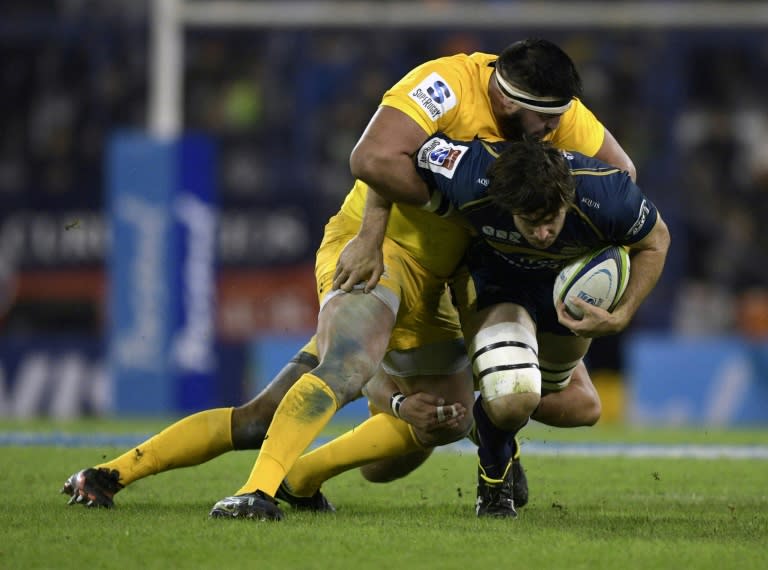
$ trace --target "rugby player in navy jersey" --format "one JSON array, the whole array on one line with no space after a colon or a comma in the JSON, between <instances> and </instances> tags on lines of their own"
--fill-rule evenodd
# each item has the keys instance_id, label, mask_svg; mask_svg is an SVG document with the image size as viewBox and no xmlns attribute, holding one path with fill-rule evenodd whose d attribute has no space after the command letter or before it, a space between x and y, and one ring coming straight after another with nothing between
<instances>
[{"instance_id":1,"label":"rugby player in navy jersey","mask_svg":"<svg viewBox=\"0 0 768 570\"><path fill-rule=\"evenodd\" d=\"M588 349L592 338L624 331L640 305L654 287L662 271L670 241L668 230L655 206L625 172L583 154L563 152L546 143L527 139L518 142L489 144L480 140L464 143L437 136L426 141L416 157L419 170L434 192L433 207L445 211L453 207L469 221L477 235L466 256L466 270L455 279L453 287L463 311L462 324L480 395L474 406L479 462L477 513L481 516L514 516L511 485L506 479L511 463L514 435L523 427L539 404L542 392L563 391ZM556 309L552 301L553 284L559 270L577 257L606 245L620 245L629 248L632 268L625 293L612 313L577 299L584 316L579 320L572 318L561 305ZM511 367L514 371L487 373L495 367Z\"/></svg>"}]
</instances>

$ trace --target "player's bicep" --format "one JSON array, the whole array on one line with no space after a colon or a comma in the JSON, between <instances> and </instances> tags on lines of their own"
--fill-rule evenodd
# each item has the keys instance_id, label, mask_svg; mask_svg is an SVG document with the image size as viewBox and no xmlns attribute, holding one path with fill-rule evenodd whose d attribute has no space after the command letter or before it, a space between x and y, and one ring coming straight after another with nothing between
<instances>
[{"instance_id":1,"label":"player's bicep","mask_svg":"<svg viewBox=\"0 0 768 570\"><path fill-rule=\"evenodd\" d=\"M418 176L414 169L412 157L423 141L425 134L421 127L405 114L393 108L380 107L374 115L350 156L350 171L355 178L363 181L384 198L393 202L403 202L420 205L428 201L428 193L423 181Z\"/></svg>"},{"instance_id":2,"label":"player's bicep","mask_svg":"<svg viewBox=\"0 0 768 570\"><path fill-rule=\"evenodd\" d=\"M350 161L354 173L356 161L361 161L367 156L382 156L413 155L422 143L427 134L418 123L406 114L392 107L380 106L373 116L353 150Z\"/></svg>"},{"instance_id":3,"label":"player's bicep","mask_svg":"<svg viewBox=\"0 0 768 570\"><path fill-rule=\"evenodd\" d=\"M670 236L668 227L657 211L653 224L646 235L641 239L628 245L631 252L646 251L654 251L660 253L665 253L669 247L670 241Z\"/></svg>"},{"instance_id":4,"label":"player's bicep","mask_svg":"<svg viewBox=\"0 0 768 570\"><path fill-rule=\"evenodd\" d=\"M639 187L633 183L626 172L612 174L602 179L602 196L598 201L602 203L600 210L600 215L603 219L608 233L607 237L612 241L626 245L638 242L644 238L652 229L656 221L658 214L656 207L644 194Z\"/></svg>"}]
</instances>

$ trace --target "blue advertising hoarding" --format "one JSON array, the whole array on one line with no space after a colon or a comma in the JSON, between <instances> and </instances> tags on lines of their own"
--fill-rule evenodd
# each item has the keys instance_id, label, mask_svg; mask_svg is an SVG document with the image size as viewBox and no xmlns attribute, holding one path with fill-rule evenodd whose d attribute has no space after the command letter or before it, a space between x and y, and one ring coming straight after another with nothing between
<instances>
[{"instance_id":1,"label":"blue advertising hoarding","mask_svg":"<svg viewBox=\"0 0 768 570\"><path fill-rule=\"evenodd\" d=\"M637 335L626 344L626 360L629 383L629 420L633 423L647 425L714 425L743 426L768 424L768 343L752 341L738 337L688 338L659 335Z\"/></svg>"},{"instance_id":2,"label":"blue advertising hoarding","mask_svg":"<svg viewBox=\"0 0 768 570\"><path fill-rule=\"evenodd\" d=\"M0 417L26 418L35 417L48 417L60 419L71 419L83 417L100 417L112 415L117 406L114 382L107 372L107 344L99 335L47 334L0 337ZM206 408L233 406L243 402L250 356L247 344L218 342L215 346L217 366L216 375L206 391L211 399L199 403L199 407ZM168 412L167 417L181 416L185 412ZM145 396L152 406L153 395L151 390Z\"/></svg>"},{"instance_id":3,"label":"blue advertising hoarding","mask_svg":"<svg viewBox=\"0 0 768 570\"><path fill-rule=\"evenodd\" d=\"M191 135L172 141L156 140L136 130L116 134L111 141L108 158L111 237L109 264L109 305L110 312L109 367L114 383L116 412L126 414L157 414L200 409L211 400L216 362L214 348L215 249L216 227L214 152L213 143L205 136Z\"/></svg>"}]
</instances>

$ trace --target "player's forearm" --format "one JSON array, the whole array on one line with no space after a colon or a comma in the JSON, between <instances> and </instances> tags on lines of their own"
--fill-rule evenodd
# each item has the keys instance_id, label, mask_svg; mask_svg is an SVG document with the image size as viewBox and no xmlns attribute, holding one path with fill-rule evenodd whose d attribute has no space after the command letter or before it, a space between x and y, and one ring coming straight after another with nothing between
<instances>
[{"instance_id":1,"label":"player's forearm","mask_svg":"<svg viewBox=\"0 0 768 570\"><path fill-rule=\"evenodd\" d=\"M389 217L391 210L392 202L383 198L375 191L369 189L367 193L365 206L361 226L358 232L359 237L379 247L383 242Z\"/></svg>"},{"instance_id":2,"label":"player's forearm","mask_svg":"<svg viewBox=\"0 0 768 570\"><path fill-rule=\"evenodd\" d=\"M625 326L629 323L641 304L654 288L661 274L664 262L665 255L657 251L643 250L632 256L629 282L620 302L612 313L620 319Z\"/></svg>"},{"instance_id":3,"label":"player's forearm","mask_svg":"<svg viewBox=\"0 0 768 570\"><path fill-rule=\"evenodd\" d=\"M625 291L620 302L612 313L621 319L626 326L632 318L642 303L655 287L663 270L670 242L670 236L666 225L660 217L651 233L641 242L642 247L631 249L631 262L630 277Z\"/></svg>"},{"instance_id":4,"label":"player's forearm","mask_svg":"<svg viewBox=\"0 0 768 570\"><path fill-rule=\"evenodd\" d=\"M400 391L399 387L385 374L380 370L371 381L364 385L362 391L364 395L376 409L392 414L391 405L392 396Z\"/></svg>"}]
</instances>

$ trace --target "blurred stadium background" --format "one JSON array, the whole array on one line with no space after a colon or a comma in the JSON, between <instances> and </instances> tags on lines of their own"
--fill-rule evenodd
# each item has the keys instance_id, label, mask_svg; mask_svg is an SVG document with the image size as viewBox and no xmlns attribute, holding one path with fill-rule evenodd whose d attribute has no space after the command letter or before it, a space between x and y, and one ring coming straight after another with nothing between
<instances>
[{"instance_id":1,"label":"blurred stadium background","mask_svg":"<svg viewBox=\"0 0 768 570\"><path fill-rule=\"evenodd\" d=\"M595 342L589 363L604 402L604 421L662 425L768 425L768 234L762 225L768 217L768 15L765 2L504 2L500 1L342 2L201 2L194 0L4 0L0 22L0 201L0 418L177 415L207 407L237 404L253 395L313 333L317 308L313 282L313 256L325 223L351 187L347 157L387 87L416 64L448 53L498 50L515 40L536 35L558 42L575 59L584 79L586 101L636 161L641 186L658 204L672 230L673 245L662 281L625 334ZM354 404L345 413L352 417L365 409Z\"/></svg>"}]
</instances>

